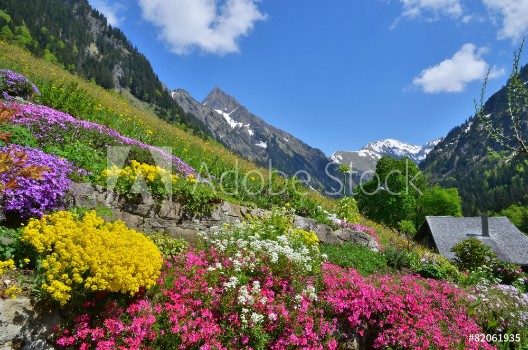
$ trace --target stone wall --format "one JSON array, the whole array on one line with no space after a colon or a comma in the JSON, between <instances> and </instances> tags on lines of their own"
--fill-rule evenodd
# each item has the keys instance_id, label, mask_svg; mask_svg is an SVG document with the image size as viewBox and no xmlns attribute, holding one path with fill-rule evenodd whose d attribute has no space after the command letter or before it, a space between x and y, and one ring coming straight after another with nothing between
<instances>
[{"instance_id":1,"label":"stone wall","mask_svg":"<svg viewBox=\"0 0 528 350\"><path fill-rule=\"evenodd\" d=\"M99 207L105 207L111 210L113 215L106 218L110 220L122 220L131 228L145 233L164 232L175 238L183 239L192 244L196 243L198 238L198 232L207 232L213 227L228 223L232 224L243 220L249 215L255 217L262 217L270 212L260 209L253 209L223 201L215 206L211 214L195 218L189 216L183 209L180 203L167 200L157 203L150 200L142 200L132 201L124 196L106 190L100 186L84 183L73 183L71 198L68 203L69 207L78 207L92 209ZM328 226L320 223L313 219L296 216L293 223L297 228L315 232L321 243L339 244L345 242L353 242L367 246L376 252L379 248L377 243L370 235L347 228L335 230Z\"/></svg>"}]
</instances>

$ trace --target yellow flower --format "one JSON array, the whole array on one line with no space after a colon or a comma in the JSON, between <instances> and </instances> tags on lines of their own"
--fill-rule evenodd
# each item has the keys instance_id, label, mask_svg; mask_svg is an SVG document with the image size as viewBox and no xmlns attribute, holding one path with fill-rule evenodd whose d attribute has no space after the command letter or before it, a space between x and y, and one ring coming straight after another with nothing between
<instances>
[{"instance_id":1,"label":"yellow flower","mask_svg":"<svg viewBox=\"0 0 528 350\"><path fill-rule=\"evenodd\" d=\"M22 241L27 242L34 246L42 256L42 267L47 281L40 287L54 299L65 305L71 297L72 286L93 290L104 290L112 292L135 293L142 287L148 288L154 284L159 276L162 263L161 253L155 245L143 234L127 228L123 222L119 221L107 223L93 211L89 211L82 218L70 212L57 212L37 220L33 218L22 231Z\"/></svg>"}]
</instances>

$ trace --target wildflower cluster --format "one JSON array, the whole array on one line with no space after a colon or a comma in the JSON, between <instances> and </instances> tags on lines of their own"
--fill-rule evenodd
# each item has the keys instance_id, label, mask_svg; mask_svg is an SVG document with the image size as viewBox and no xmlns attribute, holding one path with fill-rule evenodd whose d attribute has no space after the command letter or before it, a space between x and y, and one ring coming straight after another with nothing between
<instances>
[{"instance_id":1,"label":"wildflower cluster","mask_svg":"<svg viewBox=\"0 0 528 350\"><path fill-rule=\"evenodd\" d=\"M174 175L169 171L160 167L132 160L130 166L120 169L114 165L109 169L103 171L102 176L107 177L107 181L116 181L116 188L121 192L127 192L138 193L148 191L152 194L162 197L166 197L172 193L172 186L176 184L179 178L177 175ZM140 188L146 183L147 188ZM143 178L144 182L141 181Z\"/></svg>"},{"instance_id":2,"label":"wildflower cluster","mask_svg":"<svg viewBox=\"0 0 528 350\"><path fill-rule=\"evenodd\" d=\"M12 103L7 107L16 111L16 116L11 120L12 124L27 126L35 137L43 142L52 142L59 143L65 140L66 135L73 140L81 134L86 132L93 133L90 138L94 141L104 137L107 146L113 145L136 146L141 149L153 152L170 161L177 171L186 176L190 174L195 174L195 170L179 158L168 153L161 149L122 135L118 132L105 126L91 122L77 119L68 114L40 105L28 105ZM3 106L0 102L0 107Z\"/></svg>"},{"instance_id":3,"label":"wildflower cluster","mask_svg":"<svg viewBox=\"0 0 528 350\"><path fill-rule=\"evenodd\" d=\"M452 349L465 342L469 334L483 333L473 318L467 317L467 310L471 302L466 294L448 283L411 276L378 276L362 277L354 269L344 269L334 265L326 264L322 267L325 286L322 297L328 304L334 316L347 326L349 333L359 335L366 348L375 348L394 347L406 349ZM487 343L469 343L465 343L465 349L491 349Z\"/></svg>"},{"instance_id":4,"label":"wildflower cluster","mask_svg":"<svg viewBox=\"0 0 528 350\"><path fill-rule=\"evenodd\" d=\"M56 337L56 344L62 348L73 349L123 349L136 350L145 349L145 344L153 340L156 334L152 328L156 320L150 304L146 301L141 299L131 302L126 308L122 308L114 301L104 303L104 296L97 294L94 301L87 301L82 305L85 313L76 317L69 328L60 329Z\"/></svg>"},{"instance_id":5,"label":"wildflower cluster","mask_svg":"<svg viewBox=\"0 0 528 350\"><path fill-rule=\"evenodd\" d=\"M261 262L265 258L256 252L251 260L247 261L248 256L232 256L224 251L212 247L203 251L190 251L167 262L167 269L162 278L162 291L164 296L160 304L154 307L158 315L160 333L154 343L160 348L185 348L230 349L238 348L271 349L301 348L308 349L336 349L337 343L332 337L335 327L334 321L325 320L324 311L319 303L317 294L318 288L314 277L286 275Z\"/></svg>"},{"instance_id":6,"label":"wildflower cluster","mask_svg":"<svg viewBox=\"0 0 528 350\"><path fill-rule=\"evenodd\" d=\"M232 227L228 225L213 231L208 235L202 235L206 244L214 247L220 251L239 258L239 263L244 264L244 267L253 268L258 265L263 264L270 266L276 271L281 271L289 275L305 275L313 273L319 269L323 261L317 245L318 240L316 235L302 230L295 229L284 211L279 209L263 219L257 219L242 223Z\"/></svg>"},{"instance_id":7,"label":"wildflower cluster","mask_svg":"<svg viewBox=\"0 0 528 350\"><path fill-rule=\"evenodd\" d=\"M0 159L9 159L1 155L9 155L12 166L0 173L0 182L3 187L7 187L4 192L4 202L5 210L18 213L22 217L40 217L47 211L62 208L62 199L70 187L71 181L68 176L78 170L71 163L64 159L53 156L34 148L11 145L7 147L0 147ZM16 186L8 186L14 182ZM34 176L27 176L33 172Z\"/></svg>"},{"instance_id":8,"label":"wildflower cluster","mask_svg":"<svg viewBox=\"0 0 528 350\"><path fill-rule=\"evenodd\" d=\"M92 210L81 217L70 212L57 212L37 220L33 218L22 232L22 240L31 244L42 258L41 267L46 282L40 286L62 305L66 304L75 290L120 292L134 294L143 287L148 288L154 284L159 275L162 263L161 254L155 245L143 234L127 228L122 221L107 223Z\"/></svg>"},{"instance_id":9,"label":"wildflower cluster","mask_svg":"<svg viewBox=\"0 0 528 350\"><path fill-rule=\"evenodd\" d=\"M38 88L30 82L28 78L18 73L12 71L8 69L2 69L0 72L0 92L2 93L2 97L6 100L10 100L12 96L13 97L19 96L27 99L28 98L35 94L40 95Z\"/></svg>"},{"instance_id":10,"label":"wildflower cluster","mask_svg":"<svg viewBox=\"0 0 528 350\"><path fill-rule=\"evenodd\" d=\"M15 264L13 260L11 259L6 260L8 261L0 261L0 275L1 275L8 269L13 269L15 268Z\"/></svg>"},{"instance_id":11,"label":"wildflower cluster","mask_svg":"<svg viewBox=\"0 0 528 350\"><path fill-rule=\"evenodd\" d=\"M513 334L524 332L524 336L528 337L528 307L528 294L521 292L513 286L499 284L492 286L482 283L473 288L473 294L478 301L478 305L475 308L475 312L481 325L489 333L506 333L509 331ZM528 341L526 337L525 341Z\"/></svg>"}]
</instances>

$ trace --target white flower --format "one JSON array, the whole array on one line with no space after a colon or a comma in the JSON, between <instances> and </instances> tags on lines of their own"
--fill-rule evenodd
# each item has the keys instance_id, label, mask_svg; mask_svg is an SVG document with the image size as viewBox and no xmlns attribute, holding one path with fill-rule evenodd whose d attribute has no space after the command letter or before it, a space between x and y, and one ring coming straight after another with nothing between
<instances>
[{"instance_id":1,"label":"white flower","mask_svg":"<svg viewBox=\"0 0 528 350\"><path fill-rule=\"evenodd\" d=\"M264 317L263 315L256 313L252 313L251 316L251 320L254 325L258 325L259 324L263 321Z\"/></svg>"},{"instance_id":2,"label":"white flower","mask_svg":"<svg viewBox=\"0 0 528 350\"><path fill-rule=\"evenodd\" d=\"M253 282L253 292L260 292L260 282L257 280Z\"/></svg>"},{"instance_id":3,"label":"white flower","mask_svg":"<svg viewBox=\"0 0 528 350\"><path fill-rule=\"evenodd\" d=\"M271 312L268 316L269 320L274 321L277 319L277 315L276 314L272 312L272 314Z\"/></svg>"},{"instance_id":4,"label":"white flower","mask_svg":"<svg viewBox=\"0 0 528 350\"><path fill-rule=\"evenodd\" d=\"M228 282L224 282L224 287L227 289L233 289L237 286L239 281L237 277L235 276L231 276Z\"/></svg>"}]
</instances>

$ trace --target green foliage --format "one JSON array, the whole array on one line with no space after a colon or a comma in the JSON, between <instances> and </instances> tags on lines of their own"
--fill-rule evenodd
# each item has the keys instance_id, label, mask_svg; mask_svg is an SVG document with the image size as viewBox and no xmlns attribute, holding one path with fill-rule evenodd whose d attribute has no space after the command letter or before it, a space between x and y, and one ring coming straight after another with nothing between
<instances>
[{"instance_id":1,"label":"green foliage","mask_svg":"<svg viewBox=\"0 0 528 350\"><path fill-rule=\"evenodd\" d=\"M455 216L457 217L462 216L462 210L461 199L456 188L442 188L438 186L435 186L424 191L424 193L417 199L418 212L415 221L417 228L424 222L426 216Z\"/></svg>"},{"instance_id":2,"label":"green foliage","mask_svg":"<svg viewBox=\"0 0 528 350\"><path fill-rule=\"evenodd\" d=\"M345 243L341 245L331 245L325 244L320 246L320 250L322 254L326 254L330 263L343 267L356 269L361 274L365 276L385 271L387 268L387 262L383 254L374 252L365 246L353 243Z\"/></svg>"},{"instance_id":3,"label":"green foliage","mask_svg":"<svg viewBox=\"0 0 528 350\"><path fill-rule=\"evenodd\" d=\"M383 223L393 228L399 228L401 222L405 222L405 229L409 234L422 224L426 216L441 216L446 215L461 216L461 200L457 190L453 188L445 189L437 186L430 188L425 176L414 163L407 158L398 160L385 156L378 161L375 174L373 179L361 185L355 197L357 201L360 212L372 220ZM408 222L412 223L413 229Z\"/></svg>"},{"instance_id":4,"label":"green foliage","mask_svg":"<svg viewBox=\"0 0 528 350\"><path fill-rule=\"evenodd\" d=\"M398 223L398 228L400 232L411 237L415 235L417 230L413 222L409 220L403 220L399 222Z\"/></svg>"},{"instance_id":5,"label":"green foliage","mask_svg":"<svg viewBox=\"0 0 528 350\"><path fill-rule=\"evenodd\" d=\"M58 82L54 79L40 84L40 90L41 94L40 101L47 106L65 112L74 116L83 116L92 115L97 112L103 113L105 112L97 109L98 104L94 98L88 94L86 90L80 88L78 83L74 82L67 84Z\"/></svg>"},{"instance_id":6,"label":"green foliage","mask_svg":"<svg viewBox=\"0 0 528 350\"><path fill-rule=\"evenodd\" d=\"M184 252L189 246L187 242L185 241L173 238L167 234L163 233L150 233L149 236L155 245L156 245L163 255L165 259L169 259L169 258L180 254Z\"/></svg>"},{"instance_id":7,"label":"green foliage","mask_svg":"<svg viewBox=\"0 0 528 350\"><path fill-rule=\"evenodd\" d=\"M0 19L4 20L5 22L10 23L12 20L10 15L9 17L9 14L2 10L0 10Z\"/></svg>"},{"instance_id":8,"label":"green foliage","mask_svg":"<svg viewBox=\"0 0 528 350\"><path fill-rule=\"evenodd\" d=\"M36 260L36 254L30 245L21 241L21 235L22 228L14 229L0 226L0 261L4 261L9 259L13 259L17 267L24 267L29 264L33 265ZM29 259L29 263L26 259Z\"/></svg>"},{"instance_id":9,"label":"green foliage","mask_svg":"<svg viewBox=\"0 0 528 350\"><path fill-rule=\"evenodd\" d=\"M383 250L383 255L387 262L387 264L395 269L410 268L415 264L416 264L419 259L418 255L410 250L411 249L406 249L398 245L391 244L389 247Z\"/></svg>"},{"instance_id":10,"label":"green foliage","mask_svg":"<svg viewBox=\"0 0 528 350\"><path fill-rule=\"evenodd\" d=\"M455 283L459 281L460 277L460 273L458 269L449 261L438 254L426 253L422 258L419 264L416 269L419 274L423 277L427 278L431 278L439 280L448 280Z\"/></svg>"},{"instance_id":11,"label":"green foliage","mask_svg":"<svg viewBox=\"0 0 528 350\"><path fill-rule=\"evenodd\" d=\"M450 250L455 253L454 262L459 269L466 271L472 271L480 267L493 263L496 257L495 253L490 248L475 237L470 238L458 243Z\"/></svg>"},{"instance_id":12,"label":"green foliage","mask_svg":"<svg viewBox=\"0 0 528 350\"><path fill-rule=\"evenodd\" d=\"M526 234L528 234L528 206L521 206L516 204L512 204L512 205L505 209L497 213L497 215L502 216L506 216L517 228Z\"/></svg>"},{"instance_id":13,"label":"green foliage","mask_svg":"<svg viewBox=\"0 0 528 350\"><path fill-rule=\"evenodd\" d=\"M380 222L395 228L401 220L412 220L417 207L417 199L426 188L427 184L423 175L415 164L407 158L398 160L385 156L380 159L377 164L375 174L373 179L361 185L355 197L357 201L360 212L375 221Z\"/></svg>"},{"instance_id":14,"label":"green foliage","mask_svg":"<svg viewBox=\"0 0 528 350\"><path fill-rule=\"evenodd\" d=\"M193 217L209 213L214 209L214 205L219 202L219 198L217 194L211 186L205 183L194 182L196 183L190 185L189 181L180 178L173 187L173 192L175 195L177 200L184 204L184 210Z\"/></svg>"},{"instance_id":15,"label":"green foliage","mask_svg":"<svg viewBox=\"0 0 528 350\"><path fill-rule=\"evenodd\" d=\"M336 211L337 217L348 222L357 224L359 221L359 217L358 206L356 200L352 197L344 197L339 200L337 204L337 209Z\"/></svg>"},{"instance_id":16,"label":"green foliage","mask_svg":"<svg viewBox=\"0 0 528 350\"><path fill-rule=\"evenodd\" d=\"M14 35L10 28L6 25L4 25L0 31L0 39L11 41L14 37Z\"/></svg>"}]
</instances>

